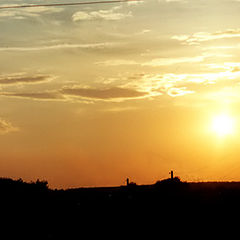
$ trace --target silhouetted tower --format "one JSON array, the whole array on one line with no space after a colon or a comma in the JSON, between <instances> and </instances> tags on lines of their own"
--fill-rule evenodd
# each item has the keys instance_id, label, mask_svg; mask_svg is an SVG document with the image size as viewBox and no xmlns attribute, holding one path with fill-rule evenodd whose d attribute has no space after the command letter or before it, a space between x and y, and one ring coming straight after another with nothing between
<instances>
[{"instance_id":1,"label":"silhouetted tower","mask_svg":"<svg viewBox=\"0 0 240 240\"><path fill-rule=\"evenodd\" d=\"M172 169L170 173L171 176L171 180L173 180L173 173Z\"/></svg>"},{"instance_id":2,"label":"silhouetted tower","mask_svg":"<svg viewBox=\"0 0 240 240\"><path fill-rule=\"evenodd\" d=\"M129 178L127 178L126 181L127 186L129 186Z\"/></svg>"}]
</instances>

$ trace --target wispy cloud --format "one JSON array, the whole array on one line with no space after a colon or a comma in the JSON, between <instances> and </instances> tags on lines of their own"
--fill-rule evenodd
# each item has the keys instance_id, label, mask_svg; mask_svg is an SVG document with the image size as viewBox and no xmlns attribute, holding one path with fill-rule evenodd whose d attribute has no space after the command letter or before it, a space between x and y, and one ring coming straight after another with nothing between
<instances>
[{"instance_id":1,"label":"wispy cloud","mask_svg":"<svg viewBox=\"0 0 240 240\"><path fill-rule=\"evenodd\" d=\"M149 92L143 92L133 89L117 87L107 88L89 88L91 87L84 88L75 86L73 87L64 87L61 89L52 91L32 92L0 92L0 96L9 97L28 99L43 101L67 101L71 102L80 101L88 101L92 102L97 101L122 101L134 99L140 99L148 96Z\"/></svg>"},{"instance_id":2,"label":"wispy cloud","mask_svg":"<svg viewBox=\"0 0 240 240\"><path fill-rule=\"evenodd\" d=\"M15 47L0 47L0 51L41 51L52 50L71 49L102 49L116 45L117 43L104 42L102 43L98 43L80 44L58 44L54 45L36 46L31 46L27 47L23 46Z\"/></svg>"},{"instance_id":3,"label":"wispy cloud","mask_svg":"<svg viewBox=\"0 0 240 240\"><path fill-rule=\"evenodd\" d=\"M92 88L88 88L74 87L70 88L68 87L64 87L61 91L62 94L65 95L90 99L101 100L111 100L116 99L120 100L133 99L142 98L148 95L148 93L147 92L143 92L128 88L115 87L102 89Z\"/></svg>"},{"instance_id":4,"label":"wispy cloud","mask_svg":"<svg viewBox=\"0 0 240 240\"><path fill-rule=\"evenodd\" d=\"M205 65L209 72L198 73L180 74L167 73L163 74L143 74L129 77L125 82L124 87L130 88L149 93L149 97L156 97L167 94L172 97L177 97L198 92L199 91L204 92L210 86L216 86L212 88L220 88L234 85L239 85L240 73L240 63L226 63L222 64L209 64ZM220 71L217 69L221 69Z\"/></svg>"},{"instance_id":5,"label":"wispy cloud","mask_svg":"<svg viewBox=\"0 0 240 240\"><path fill-rule=\"evenodd\" d=\"M133 60L115 59L117 60L109 60L98 62L95 63L99 65L109 66L113 66L128 65L134 65L139 64L139 63Z\"/></svg>"},{"instance_id":6,"label":"wispy cloud","mask_svg":"<svg viewBox=\"0 0 240 240\"><path fill-rule=\"evenodd\" d=\"M130 107L118 107L106 108L100 111L109 112L122 112L129 111L138 110L136 109L138 108L134 107L128 106Z\"/></svg>"},{"instance_id":7,"label":"wispy cloud","mask_svg":"<svg viewBox=\"0 0 240 240\"><path fill-rule=\"evenodd\" d=\"M46 90L35 91L22 88L12 91L5 91L0 92L0 96L42 101L58 101L81 102L89 102L93 103L98 101L113 102L121 102L127 100L133 100L150 98L151 99L164 95L168 95L172 97L178 97L194 93L201 89L203 92L204 86L210 86L208 85L228 86L228 81L232 84L236 83L240 77L240 63L236 62L226 62L222 64L204 64L206 72L200 73L176 74L172 73L154 74L140 73L129 76L115 76L114 80L102 79L106 81L99 82L97 87L93 85L84 86L68 84L56 87L56 89L50 88L53 90L48 90L48 82L55 77L43 74L28 76L23 73L8 75L0 75L0 85L17 84L23 84L46 83ZM124 60L123 62L117 62L114 64L124 64Z\"/></svg>"},{"instance_id":8,"label":"wispy cloud","mask_svg":"<svg viewBox=\"0 0 240 240\"><path fill-rule=\"evenodd\" d=\"M8 121L1 118L0 119L0 135L8 134L9 133L19 131L19 128L13 126L11 122Z\"/></svg>"},{"instance_id":9,"label":"wispy cloud","mask_svg":"<svg viewBox=\"0 0 240 240\"><path fill-rule=\"evenodd\" d=\"M38 74L34 76L27 75L23 73L16 73L18 74L0 75L0 85L15 84L35 84L43 82L48 82L56 78L55 76L45 75L38 75Z\"/></svg>"},{"instance_id":10,"label":"wispy cloud","mask_svg":"<svg viewBox=\"0 0 240 240\"><path fill-rule=\"evenodd\" d=\"M187 94L191 94L195 93L195 91L189 90L185 87L182 87L178 88L174 87L172 88L171 88L167 90L167 94L172 97L176 97L183 96Z\"/></svg>"},{"instance_id":11,"label":"wispy cloud","mask_svg":"<svg viewBox=\"0 0 240 240\"><path fill-rule=\"evenodd\" d=\"M228 30L221 31L217 31L212 33L206 32L198 32L191 35L175 35L171 38L185 43L191 45L195 44L199 44L201 42L209 41L213 40L229 38L239 38L240 36L240 29L226 29Z\"/></svg>"},{"instance_id":12,"label":"wispy cloud","mask_svg":"<svg viewBox=\"0 0 240 240\"><path fill-rule=\"evenodd\" d=\"M73 14L72 16L72 20L75 22L80 21L99 20L105 20L109 21L109 20L113 21L120 20L130 17L132 17L132 12L130 11L122 13L117 11L122 8L120 7L122 6L116 6L118 7L114 7L108 10L90 11L91 12L83 11L79 11Z\"/></svg>"},{"instance_id":13,"label":"wispy cloud","mask_svg":"<svg viewBox=\"0 0 240 240\"><path fill-rule=\"evenodd\" d=\"M224 69L226 72L227 73L231 74L233 78L238 76L235 75L238 75L240 70L240 62L225 62L221 64L214 64L216 63L210 64L207 65L207 66L212 69ZM223 73L220 74L223 75Z\"/></svg>"},{"instance_id":14,"label":"wispy cloud","mask_svg":"<svg viewBox=\"0 0 240 240\"><path fill-rule=\"evenodd\" d=\"M47 91L43 92L0 92L0 96L12 97L16 98L20 98L36 100L46 101L55 100L64 100L64 96L57 91Z\"/></svg>"},{"instance_id":15,"label":"wispy cloud","mask_svg":"<svg viewBox=\"0 0 240 240\"><path fill-rule=\"evenodd\" d=\"M114 81L109 82L105 78L105 82L101 81L101 85L97 87L92 86L66 85L52 90L32 91L26 91L22 88L13 92L4 91L0 92L0 96L43 101L58 101L81 102L89 102L93 103L98 101L113 102L120 102L128 100L133 100L150 98L151 99L164 95L168 95L172 97L178 97L195 93L199 89L203 90L205 86L213 85L226 86L230 80L232 84L240 78L240 63L236 62L226 62L223 64L205 64L206 69L208 69L208 73L175 74L171 73L159 74L149 74L141 73L126 77L120 76L114 78ZM30 84L46 82L46 90L48 87L47 82L53 78L48 75L40 75L32 76L20 75L0 76L0 85L15 84Z\"/></svg>"},{"instance_id":16,"label":"wispy cloud","mask_svg":"<svg viewBox=\"0 0 240 240\"><path fill-rule=\"evenodd\" d=\"M167 57L163 58L154 58L151 60L143 62L127 59L113 59L94 63L96 64L106 66L111 66L130 65L148 66L155 67L164 66L168 66L176 64L193 63L197 63L204 62L207 58L214 57L224 57L224 58L228 57L232 57L232 55L226 54L209 54L205 53L203 54L198 56L188 57L179 57L171 58Z\"/></svg>"},{"instance_id":17,"label":"wispy cloud","mask_svg":"<svg viewBox=\"0 0 240 240\"><path fill-rule=\"evenodd\" d=\"M145 2L144 0L142 1L130 1L126 4L129 6L136 6L142 4L146 3Z\"/></svg>"},{"instance_id":18,"label":"wispy cloud","mask_svg":"<svg viewBox=\"0 0 240 240\"><path fill-rule=\"evenodd\" d=\"M188 83L184 80L186 76L181 76L173 74L139 74L135 76L137 77L131 76L128 80L128 82L123 86L135 89L139 91L145 92L149 92L148 97L152 99L158 97L162 95L168 95L172 97L177 97L185 95L194 93L194 91L187 88Z\"/></svg>"},{"instance_id":19,"label":"wispy cloud","mask_svg":"<svg viewBox=\"0 0 240 240\"><path fill-rule=\"evenodd\" d=\"M31 18L37 18L44 14L50 14L62 12L64 10L63 8L51 7L40 7L36 8L29 8L13 10L14 9L9 10L5 10L0 12L0 21L3 20L13 19L17 20L21 20ZM7 6L12 6L15 4L7 4ZM1 5L2 7L6 5Z\"/></svg>"},{"instance_id":20,"label":"wispy cloud","mask_svg":"<svg viewBox=\"0 0 240 240\"><path fill-rule=\"evenodd\" d=\"M143 63L142 65L145 66L151 66L155 67L160 66L164 66L176 64L183 63L191 63L200 62L204 61L204 60L206 56L198 56L194 57L187 57L169 58L160 58L152 59L151 61Z\"/></svg>"}]
</instances>

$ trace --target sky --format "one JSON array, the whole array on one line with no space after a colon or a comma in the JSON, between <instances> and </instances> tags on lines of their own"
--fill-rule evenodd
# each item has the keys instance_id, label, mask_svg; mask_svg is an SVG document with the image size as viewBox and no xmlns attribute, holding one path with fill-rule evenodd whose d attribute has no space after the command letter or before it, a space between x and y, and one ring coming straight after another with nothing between
<instances>
[{"instance_id":1,"label":"sky","mask_svg":"<svg viewBox=\"0 0 240 240\"><path fill-rule=\"evenodd\" d=\"M55 7L46 7L19 9L0 9L0 173L1 177L21 178L26 181L47 180L51 188L63 188L97 186L112 186L125 184L126 177L139 184L151 184L168 177L170 169L184 181L240 181L240 140L239 136L240 108L240 0L146 0L141 2ZM43 3L58 3L57 0L48 1L2 0L0 6ZM232 121L222 121L216 131L216 122L221 114ZM227 134L220 134L226 125L232 129ZM65 0L66 3L75 1Z\"/></svg>"}]
</instances>

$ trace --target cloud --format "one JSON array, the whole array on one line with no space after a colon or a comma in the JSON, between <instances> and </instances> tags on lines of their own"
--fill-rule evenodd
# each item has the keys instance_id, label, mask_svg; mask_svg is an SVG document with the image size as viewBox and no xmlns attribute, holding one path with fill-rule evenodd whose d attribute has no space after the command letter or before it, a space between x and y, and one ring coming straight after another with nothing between
<instances>
[{"instance_id":1,"label":"cloud","mask_svg":"<svg viewBox=\"0 0 240 240\"><path fill-rule=\"evenodd\" d=\"M187 57L165 58L156 58L149 61L143 62L141 63L134 60L119 59L102 61L100 62L96 62L96 64L107 66L111 66L130 65L134 65L149 66L154 67L163 66L167 66L176 64L189 63L196 63L203 62L206 58L214 56L215 58L216 56L223 57L230 57L233 55L219 54L203 54L203 55L191 57Z\"/></svg>"},{"instance_id":2,"label":"cloud","mask_svg":"<svg viewBox=\"0 0 240 240\"><path fill-rule=\"evenodd\" d=\"M212 33L206 32L198 32L191 35L176 35L172 36L172 39L178 40L190 45L197 44L198 44L201 42L209 41L213 40L229 38L239 38L240 36L240 29L228 29L224 31L217 31Z\"/></svg>"},{"instance_id":3,"label":"cloud","mask_svg":"<svg viewBox=\"0 0 240 240\"><path fill-rule=\"evenodd\" d=\"M175 35L171 37L172 39L180 41L185 41L189 39L189 35Z\"/></svg>"},{"instance_id":4,"label":"cloud","mask_svg":"<svg viewBox=\"0 0 240 240\"><path fill-rule=\"evenodd\" d=\"M64 9L60 7L53 7L44 6L40 7L34 8L28 8L22 9L20 10L24 12L39 13L50 14L54 13L58 13L64 11Z\"/></svg>"},{"instance_id":5,"label":"cloud","mask_svg":"<svg viewBox=\"0 0 240 240\"><path fill-rule=\"evenodd\" d=\"M54 79L55 77L48 75L44 75L28 76L24 74L20 73L16 73L18 74L4 75L0 75L0 85L13 84L35 84L43 82L48 82Z\"/></svg>"},{"instance_id":6,"label":"cloud","mask_svg":"<svg viewBox=\"0 0 240 240\"><path fill-rule=\"evenodd\" d=\"M240 77L240 72L233 72L232 69L229 68L228 70L224 71L207 73L179 74L164 74L162 77L162 82L166 84L166 83L174 85L179 84L185 84L192 83L208 85L209 84L213 84L219 81L234 79L236 79Z\"/></svg>"},{"instance_id":7,"label":"cloud","mask_svg":"<svg viewBox=\"0 0 240 240\"><path fill-rule=\"evenodd\" d=\"M130 1L127 3L129 7L130 6L134 6L139 5L145 3L145 1L144 0L142 1Z\"/></svg>"},{"instance_id":8,"label":"cloud","mask_svg":"<svg viewBox=\"0 0 240 240\"><path fill-rule=\"evenodd\" d=\"M15 9L1 11L0 14L0 20L6 20L10 19L21 20L29 18L36 18L40 17L43 14L49 14L58 13L63 11L63 8L51 7L40 7L36 8L31 8L19 9L13 10ZM10 6L15 4L7 4L7 6ZM6 5L2 5L0 6L4 6Z\"/></svg>"},{"instance_id":9,"label":"cloud","mask_svg":"<svg viewBox=\"0 0 240 240\"><path fill-rule=\"evenodd\" d=\"M135 33L135 35L141 35L146 34L151 32L151 30L149 29L144 29L139 32Z\"/></svg>"},{"instance_id":10,"label":"cloud","mask_svg":"<svg viewBox=\"0 0 240 240\"><path fill-rule=\"evenodd\" d=\"M103 88L99 89L95 88L69 87L65 87L58 90L53 91L33 92L0 92L0 96L20 98L36 100L43 101L68 101L73 102L76 100L95 101L99 100L110 101L122 101L130 99L138 99L143 98L148 96L148 92L143 92L132 89L116 87L108 88Z\"/></svg>"},{"instance_id":11,"label":"cloud","mask_svg":"<svg viewBox=\"0 0 240 240\"><path fill-rule=\"evenodd\" d=\"M221 64L208 64L207 66L212 69L224 69L225 71L225 73L227 73L231 76L232 74L232 78L238 77L235 75L239 73L240 66L240 62L225 62ZM223 72L222 75L224 74Z\"/></svg>"},{"instance_id":12,"label":"cloud","mask_svg":"<svg viewBox=\"0 0 240 240\"><path fill-rule=\"evenodd\" d=\"M61 90L61 94L65 95L90 99L101 100L107 100L120 99L118 100L133 99L142 98L148 95L148 93L146 92L141 92L133 89L117 87L107 88L101 89L91 88L71 87L73 88L65 87Z\"/></svg>"},{"instance_id":13,"label":"cloud","mask_svg":"<svg viewBox=\"0 0 240 240\"><path fill-rule=\"evenodd\" d=\"M130 106L128 107L118 107L106 108L101 111L108 112L119 112L132 111L138 109L135 107Z\"/></svg>"},{"instance_id":14,"label":"cloud","mask_svg":"<svg viewBox=\"0 0 240 240\"><path fill-rule=\"evenodd\" d=\"M167 94L172 97L177 97L187 95L185 94L190 94L195 93L195 92L191 90L187 90L186 87L177 88L175 87L173 88L171 88L167 90Z\"/></svg>"},{"instance_id":15,"label":"cloud","mask_svg":"<svg viewBox=\"0 0 240 240\"><path fill-rule=\"evenodd\" d=\"M119 60L108 60L100 62L96 62L96 64L100 65L109 66L113 66L128 65L133 65L140 64L135 61L131 60L117 59Z\"/></svg>"},{"instance_id":16,"label":"cloud","mask_svg":"<svg viewBox=\"0 0 240 240\"><path fill-rule=\"evenodd\" d=\"M79 11L77 12L72 15L72 20L75 22L80 21L99 20L109 20L113 21L120 20L130 17L132 17L132 12L130 11L126 13L115 12L121 8L122 7L115 7L108 10L90 11L92 12Z\"/></svg>"},{"instance_id":17,"label":"cloud","mask_svg":"<svg viewBox=\"0 0 240 240\"><path fill-rule=\"evenodd\" d=\"M0 47L0 51L45 51L52 50L71 49L102 49L116 45L118 43L113 43L106 42L102 43L98 43L80 44L65 44L49 45L41 46L23 47Z\"/></svg>"},{"instance_id":18,"label":"cloud","mask_svg":"<svg viewBox=\"0 0 240 240\"><path fill-rule=\"evenodd\" d=\"M176 64L183 63L189 63L200 62L204 61L204 60L206 56L197 56L195 57L188 57L170 58L162 58L152 59L151 61L141 64L144 66L151 66L155 67L160 66L164 66Z\"/></svg>"},{"instance_id":19,"label":"cloud","mask_svg":"<svg viewBox=\"0 0 240 240\"><path fill-rule=\"evenodd\" d=\"M12 97L19 98L23 98L37 100L64 100L64 96L59 93L58 91L54 91L50 92L51 91L47 91L45 92L34 92L26 93L28 92L23 93L11 92L0 92L0 96Z\"/></svg>"},{"instance_id":20,"label":"cloud","mask_svg":"<svg viewBox=\"0 0 240 240\"><path fill-rule=\"evenodd\" d=\"M18 128L13 126L12 123L11 123L8 121L1 118L0 119L0 135L8 134L9 133L19 131L19 129Z\"/></svg>"},{"instance_id":21,"label":"cloud","mask_svg":"<svg viewBox=\"0 0 240 240\"><path fill-rule=\"evenodd\" d=\"M171 73L159 74L140 74L132 76L127 79L123 79L125 82L124 87L135 89L142 92L147 92L149 93L148 97L154 98L155 97L166 94L172 97L177 97L198 92L199 91L207 91L212 86L213 89L225 87L234 84L234 85L239 85L240 73L240 63L225 63L221 65L205 65L211 72L184 74L175 74ZM216 72L212 72L213 67L215 69L224 69Z\"/></svg>"}]
</instances>

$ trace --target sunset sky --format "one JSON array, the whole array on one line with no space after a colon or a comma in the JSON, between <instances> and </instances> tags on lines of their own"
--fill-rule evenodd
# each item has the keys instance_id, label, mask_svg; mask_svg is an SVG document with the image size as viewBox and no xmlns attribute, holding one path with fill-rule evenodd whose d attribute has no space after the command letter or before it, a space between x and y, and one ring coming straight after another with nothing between
<instances>
[{"instance_id":1,"label":"sunset sky","mask_svg":"<svg viewBox=\"0 0 240 240\"><path fill-rule=\"evenodd\" d=\"M173 170L183 181L240 181L240 20L240 0L146 0L141 2L55 7L46 7L19 9L0 9L0 171L1 177L21 178L27 181L34 181L38 178L48 180L50 187L57 188L122 185L127 177L139 184L151 184L161 179L169 177L169 171ZM11 5L74 2L78 0L34 0L1 0L0 6Z\"/></svg>"}]
</instances>

